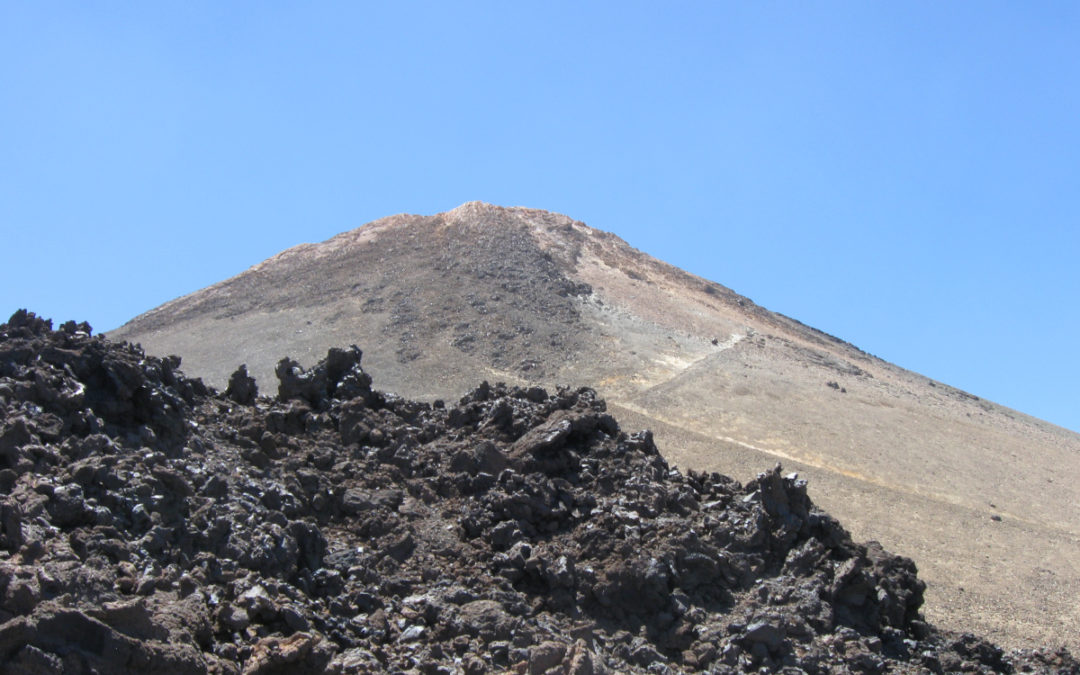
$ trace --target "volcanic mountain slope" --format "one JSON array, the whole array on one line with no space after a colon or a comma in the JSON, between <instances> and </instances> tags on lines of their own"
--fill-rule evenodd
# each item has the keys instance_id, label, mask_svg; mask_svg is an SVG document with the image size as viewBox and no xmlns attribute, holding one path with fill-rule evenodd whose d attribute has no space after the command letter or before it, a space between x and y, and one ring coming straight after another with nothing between
<instances>
[{"instance_id":1,"label":"volcanic mountain slope","mask_svg":"<svg viewBox=\"0 0 1080 675\"><path fill-rule=\"evenodd\" d=\"M364 344L367 369L387 389L422 400L455 399L481 378L520 384L594 386L627 425L652 429L671 462L687 469L717 471L746 480L777 461L809 478L818 502L842 519L858 538L873 539L917 560L927 583L927 618L947 627L984 632L1007 646L1062 642L1080 648L1080 482L1080 436L892 365L789 318L767 311L732 291L649 257L619 239L564 216L541 211L471 203L436 216L397 215L323 241L290 249L233 278L151 310L112 333L112 337L139 342L151 353L182 355L187 371L221 387L237 363L244 362L264 387L273 382L273 366L284 353L310 364L334 345Z\"/></svg>"},{"instance_id":2,"label":"volcanic mountain slope","mask_svg":"<svg viewBox=\"0 0 1080 675\"><path fill-rule=\"evenodd\" d=\"M139 348L92 337L86 324L65 323L60 329L22 310L0 327L0 672L13 675L48 673L210 673L246 675L345 673L545 674L798 672L803 673L1080 672L1080 665L1064 650L1003 650L971 635L948 635L924 623L919 613L924 587L911 560L853 541L836 521L812 505L804 481L774 468L744 486L722 475L671 470L647 432L625 434L592 390L479 385L455 405L417 403L373 390L358 348L332 350L310 371L283 359L276 396L255 398L251 378L238 369L224 396L181 374L177 358L148 358Z\"/></svg>"}]
</instances>

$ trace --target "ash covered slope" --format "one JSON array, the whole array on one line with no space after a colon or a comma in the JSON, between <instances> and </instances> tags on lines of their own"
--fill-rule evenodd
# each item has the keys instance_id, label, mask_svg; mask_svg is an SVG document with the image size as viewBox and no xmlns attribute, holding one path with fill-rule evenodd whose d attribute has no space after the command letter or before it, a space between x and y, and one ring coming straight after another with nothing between
<instances>
[{"instance_id":1,"label":"ash covered slope","mask_svg":"<svg viewBox=\"0 0 1080 675\"><path fill-rule=\"evenodd\" d=\"M569 358L588 351L588 334L576 299L591 292L587 284L574 280L566 271L573 266L574 244L560 251L546 250L534 235L534 227L555 229L572 242L581 236L581 224L551 213L469 206L431 217L406 215L388 217L319 244L294 247L230 279L141 315L111 334L116 338L141 342L149 348L183 355L187 364L212 383L221 387L238 362L246 362L256 380L273 385L275 362L283 352L312 363L336 345L358 343L378 345L367 353L369 368L390 389L411 397L450 398L478 381L476 374L494 369L537 380L558 373L554 353Z\"/></svg>"},{"instance_id":2,"label":"ash covered slope","mask_svg":"<svg viewBox=\"0 0 1080 675\"><path fill-rule=\"evenodd\" d=\"M278 397L258 399L246 373L237 370L225 396L181 375L178 360L147 357L138 348L89 336L89 327L67 323L58 332L32 314L17 312L0 330L0 658L6 672L370 672L374 671L559 673L737 671L787 665L813 672L1080 670L1067 652L1017 652L1009 655L976 637L948 637L924 623L918 613L924 588L911 561L853 541L840 525L810 504L805 483L774 468L744 486L717 474L681 473L669 468L647 432L625 435L592 390L478 387L454 405L416 403L372 390L357 349L334 350L308 373L291 360L280 361Z\"/></svg>"},{"instance_id":3,"label":"ash covered slope","mask_svg":"<svg viewBox=\"0 0 1080 675\"><path fill-rule=\"evenodd\" d=\"M860 537L915 557L928 584L926 613L934 622L958 629L976 629L1012 646L1062 641L1080 649L1080 570L1080 482L1061 478L1080 473L1080 436L883 362L838 340L757 306L730 290L651 258L617 238L564 216L541 211L471 203L437 216L392 216L318 244L292 248L241 275L153 310L112 334L141 343L153 354L181 354L187 371L222 387L237 363L246 362L263 386L275 387L274 368L282 353L311 364L336 345L365 344L365 367L383 387L413 399L453 398L482 379L551 387L560 383L594 386L622 421L653 430L671 462L685 468L720 472L744 480L779 460L817 485L818 501ZM758 255L767 274L768 252L725 251L715 256Z\"/></svg>"}]
</instances>

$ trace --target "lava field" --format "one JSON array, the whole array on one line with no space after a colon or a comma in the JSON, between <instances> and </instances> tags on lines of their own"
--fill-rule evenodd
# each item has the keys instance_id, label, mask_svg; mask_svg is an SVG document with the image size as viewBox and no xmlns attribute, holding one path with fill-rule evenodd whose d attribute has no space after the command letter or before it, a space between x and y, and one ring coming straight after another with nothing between
<instances>
[{"instance_id":1,"label":"lava field","mask_svg":"<svg viewBox=\"0 0 1080 675\"><path fill-rule=\"evenodd\" d=\"M72 321L58 327L22 309L0 327L0 673L596 673L775 672L796 673L1080 672L1079 664L1064 650L1005 651L975 636L943 633L921 620L924 585L911 560L853 540L838 522L812 505L805 482L776 466L744 485L718 474L684 473L668 465L648 432L624 433L593 390L522 388L482 384L455 403L419 403L373 390L358 348L335 349L308 371L287 358L279 362L277 394L262 397L242 366L221 393L181 374L179 357L149 357L136 345L111 342Z\"/></svg>"}]
</instances>

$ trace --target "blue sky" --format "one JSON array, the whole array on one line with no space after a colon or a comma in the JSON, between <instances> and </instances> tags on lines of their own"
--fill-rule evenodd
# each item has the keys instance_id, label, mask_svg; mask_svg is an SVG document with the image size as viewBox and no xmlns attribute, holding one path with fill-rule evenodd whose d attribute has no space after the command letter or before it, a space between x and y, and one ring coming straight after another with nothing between
<instances>
[{"instance_id":1,"label":"blue sky","mask_svg":"<svg viewBox=\"0 0 1080 675\"><path fill-rule=\"evenodd\" d=\"M24 306L53 319L84 318L103 331L161 303L215 282L299 242L318 241L394 212L435 213L474 200L555 210L618 234L639 248L905 367L1072 429L1080 429L1080 362L1077 355L1080 231L1080 5L1071 2L739 3L434 3L0 2L0 315Z\"/></svg>"}]
</instances>

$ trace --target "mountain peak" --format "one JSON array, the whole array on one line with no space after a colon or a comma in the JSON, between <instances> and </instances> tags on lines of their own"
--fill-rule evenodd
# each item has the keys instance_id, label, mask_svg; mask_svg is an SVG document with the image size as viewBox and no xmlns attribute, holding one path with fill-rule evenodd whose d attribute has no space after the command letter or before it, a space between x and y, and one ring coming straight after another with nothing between
<instances>
[{"instance_id":1,"label":"mountain peak","mask_svg":"<svg viewBox=\"0 0 1080 675\"><path fill-rule=\"evenodd\" d=\"M475 233L476 229L511 228L527 228L534 234L542 236L544 244L551 245L572 234L575 228L583 232L596 232L582 223L560 213L525 207L506 207L479 201L470 201L448 211L428 216L403 213L382 218L337 235L319 244L303 244L283 252L266 262L282 256L289 257L299 253L321 255L339 249L370 244L377 238L402 237L404 243L426 234L431 236L450 228L467 228L455 231L460 237ZM561 230L563 237L557 236Z\"/></svg>"},{"instance_id":2,"label":"mountain peak","mask_svg":"<svg viewBox=\"0 0 1080 675\"><path fill-rule=\"evenodd\" d=\"M438 214L448 219L457 220L488 216L515 216L528 219L536 217L542 218L553 217L570 220L567 216L550 211L520 206L504 206L476 200L464 203L448 211Z\"/></svg>"},{"instance_id":3,"label":"mountain peak","mask_svg":"<svg viewBox=\"0 0 1080 675\"><path fill-rule=\"evenodd\" d=\"M593 229L567 216L535 209L470 202L433 217L403 214L381 219L318 244L297 246L229 279L148 312L115 331L113 337L138 341L155 354L180 354L187 371L221 387L236 365L243 362L260 383L273 382L273 367L284 355L310 365L332 348L354 344L363 348L366 369L382 386L414 399L455 399L483 379L521 385L594 386L622 420L653 430L669 457L681 466L747 478L778 461L812 480L826 509L839 515L861 539L878 539L890 549L915 556L932 587L927 612L945 626L984 630L1011 644L1080 635L1080 616L1063 613L1080 594L1080 576L1066 561L1080 558L1080 482L1059 481L1047 492L1047 466L1064 475L1080 473L1080 436L885 363L837 339L760 307L731 290L638 252L616 236ZM1033 581L1004 589L988 580L1019 577ZM1015 630L1015 615L1027 616L1025 626ZM991 616L982 607L1007 608ZM956 540L973 541L958 552Z\"/></svg>"},{"instance_id":4,"label":"mountain peak","mask_svg":"<svg viewBox=\"0 0 1080 675\"><path fill-rule=\"evenodd\" d=\"M466 202L455 208L441 214L448 218L457 219L475 217L479 215L494 213L501 213L516 210L516 207L505 207L477 200Z\"/></svg>"}]
</instances>

